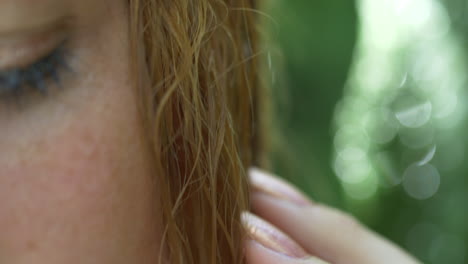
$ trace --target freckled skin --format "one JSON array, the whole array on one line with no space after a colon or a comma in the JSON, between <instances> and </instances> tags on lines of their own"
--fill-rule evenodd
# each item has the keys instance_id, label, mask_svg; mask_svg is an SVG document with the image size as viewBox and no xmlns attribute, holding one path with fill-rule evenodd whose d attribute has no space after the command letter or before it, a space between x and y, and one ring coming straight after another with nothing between
<instances>
[{"instance_id":1,"label":"freckled skin","mask_svg":"<svg viewBox=\"0 0 468 264\"><path fill-rule=\"evenodd\" d=\"M117 1L101 10L102 14L96 18L94 27L83 27L76 31L73 64L75 73L69 73L64 81L65 89L52 92L46 97L39 96L19 107L0 106L0 263L4 264L123 263L157 263L162 230L158 210L157 181L151 173L151 168L138 113L136 93L129 75L127 20L123 1ZM91 5L95 1L87 1Z\"/></svg>"}]
</instances>

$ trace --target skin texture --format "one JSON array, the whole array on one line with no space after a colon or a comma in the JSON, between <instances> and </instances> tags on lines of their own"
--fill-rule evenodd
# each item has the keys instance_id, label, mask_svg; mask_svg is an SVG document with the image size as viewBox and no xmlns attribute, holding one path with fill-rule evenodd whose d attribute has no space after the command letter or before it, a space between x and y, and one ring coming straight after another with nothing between
<instances>
[{"instance_id":1,"label":"skin texture","mask_svg":"<svg viewBox=\"0 0 468 264\"><path fill-rule=\"evenodd\" d=\"M7 44L14 40L28 48L28 38L42 29L47 29L55 17L70 16L65 32L68 40L66 45L71 71L62 70L60 90L52 84L46 96L29 91L16 99L4 99L0 103L0 264L45 263L51 264L70 263L156 263L162 230L159 217L155 179L151 175L151 169L138 113L135 91L129 72L127 19L125 1L0 0L0 55L5 56L14 53ZM30 53L34 56L34 45Z\"/></svg>"}]
</instances>

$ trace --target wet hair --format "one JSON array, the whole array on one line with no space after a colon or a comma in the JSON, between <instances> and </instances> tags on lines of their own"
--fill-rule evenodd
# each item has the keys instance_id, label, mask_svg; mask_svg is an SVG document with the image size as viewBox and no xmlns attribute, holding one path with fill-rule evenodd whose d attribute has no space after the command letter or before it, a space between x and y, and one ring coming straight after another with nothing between
<instances>
[{"instance_id":1,"label":"wet hair","mask_svg":"<svg viewBox=\"0 0 468 264\"><path fill-rule=\"evenodd\" d=\"M141 108L152 156L157 187L162 201L162 215L165 227L163 237L164 261L174 264L190 263L199 264L235 264L243 262L243 252L244 229L240 221L241 212L248 209L249 201L246 171L250 166L259 166L264 158L265 141L263 136L265 111L267 98L262 88L259 69L259 56L258 23L255 0L129 0L133 64L134 73L138 78L138 87L141 100Z\"/></svg>"}]
</instances>

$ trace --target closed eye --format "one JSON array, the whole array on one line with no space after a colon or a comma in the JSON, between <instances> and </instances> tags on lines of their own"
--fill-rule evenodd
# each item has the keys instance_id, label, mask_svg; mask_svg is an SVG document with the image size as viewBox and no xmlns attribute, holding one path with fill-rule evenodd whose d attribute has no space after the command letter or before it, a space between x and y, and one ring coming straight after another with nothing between
<instances>
[{"instance_id":1,"label":"closed eye","mask_svg":"<svg viewBox=\"0 0 468 264\"><path fill-rule=\"evenodd\" d=\"M62 69L69 70L70 68L66 60L65 41L51 52L29 65L24 67L0 71L0 96L12 94L17 95L22 93L29 89L35 90L45 94L47 91L50 85L60 85L60 74Z\"/></svg>"}]
</instances>

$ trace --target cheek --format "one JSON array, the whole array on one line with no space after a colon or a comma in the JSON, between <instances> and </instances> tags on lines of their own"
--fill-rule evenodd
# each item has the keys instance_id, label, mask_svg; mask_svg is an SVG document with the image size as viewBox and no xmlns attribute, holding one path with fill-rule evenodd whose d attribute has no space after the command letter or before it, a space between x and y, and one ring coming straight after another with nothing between
<instances>
[{"instance_id":1,"label":"cheek","mask_svg":"<svg viewBox=\"0 0 468 264\"><path fill-rule=\"evenodd\" d=\"M49 264L70 263L155 263L159 252L162 224L158 213L161 202L156 191L151 168L150 156L145 145L137 108L137 100L129 76L126 33L119 30L129 28L116 4L108 7L119 14L112 16L100 16L106 19L101 24L99 32L90 27L93 34L83 31L83 40L81 57L84 66L77 73L92 72L75 85L22 111L0 111L0 219L0 263L45 263Z\"/></svg>"},{"instance_id":2,"label":"cheek","mask_svg":"<svg viewBox=\"0 0 468 264\"><path fill-rule=\"evenodd\" d=\"M43 226L41 222L53 224L65 217L73 219L80 215L88 217L93 216L115 191L118 179L116 173L114 158L106 155L108 151L105 142L99 142L95 136L89 136L89 132L77 130L70 133L66 130L64 135L41 143L40 146L35 145L36 151L25 160L14 161L7 165L3 165L4 171L1 178L2 189L0 203L0 207L10 213L0 221L11 220L11 224L19 227L23 225L29 227L24 232L33 232L36 226L40 230ZM75 220L62 222L75 223Z\"/></svg>"},{"instance_id":3,"label":"cheek","mask_svg":"<svg viewBox=\"0 0 468 264\"><path fill-rule=\"evenodd\" d=\"M106 71L96 68L94 72L100 72L100 79L91 79L55 100L10 119L8 127L0 133L3 138L0 142L0 234L0 264L3 256L10 263L39 263L33 259L39 259L45 263L145 263L158 254L161 231L161 221L158 214L160 204L155 187L148 152L144 142L135 96L126 76L127 69L112 68L102 64Z\"/></svg>"},{"instance_id":4,"label":"cheek","mask_svg":"<svg viewBox=\"0 0 468 264\"><path fill-rule=\"evenodd\" d=\"M107 106L106 110L91 108L76 115L74 120L80 120L44 137L35 137L28 142L29 150L18 150L14 159L8 158L6 153L16 153L12 148L0 155L0 231L0 257L5 253L24 256L31 254L47 255L69 260L74 254L86 255L105 260L113 255L122 257L130 250L129 243L137 248L151 243L151 239L146 240L142 239L144 233L152 233L154 240L157 220L153 213L156 208L156 199L149 168L144 150L134 112L119 113L117 108ZM83 260L83 255L78 258Z\"/></svg>"},{"instance_id":5,"label":"cheek","mask_svg":"<svg viewBox=\"0 0 468 264\"><path fill-rule=\"evenodd\" d=\"M84 123L85 127L71 127L49 136L44 140L28 143L31 147L29 152L21 151L14 156L22 158L14 160L10 160L5 164L1 164L4 169L1 180L3 192L9 199L8 204L18 208L11 200L16 198L20 203L45 204L50 207L51 202L57 203L61 201L69 206L82 203L93 205L92 201L98 202L115 191L122 179L121 175L129 165L124 163L120 153L112 149L118 146L125 148L111 137L102 135L106 133L101 128ZM44 209L42 205L33 207Z\"/></svg>"}]
</instances>

